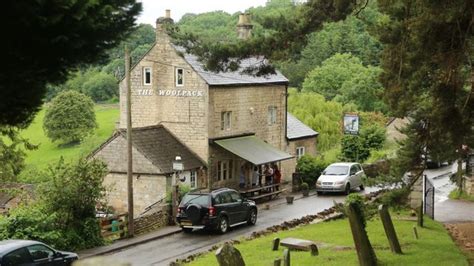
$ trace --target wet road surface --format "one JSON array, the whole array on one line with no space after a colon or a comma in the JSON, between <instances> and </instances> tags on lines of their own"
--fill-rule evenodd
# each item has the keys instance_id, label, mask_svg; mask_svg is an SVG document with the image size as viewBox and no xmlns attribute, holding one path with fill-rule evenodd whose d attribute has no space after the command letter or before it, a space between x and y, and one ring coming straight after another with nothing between
<instances>
[{"instance_id":1,"label":"wet road surface","mask_svg":"<svg viewBox=\"0 0 474 266\"><path fill-rule=\"evenodd\" d=\"M277 205L272 205L270 210L263 210L263 205L259 206L259 211L257 224L253 226L248 226L244 225L232 228L228 233L224 235L203 231L195 231L190 234L180 233L136 246L114 253L107 255L119 260L129 262L133 265L167 265L178 258L184 258L194 253L205 251L217 244L232 239L237 239L244 236L250 235L252 232L262 230L270 226L276 225L289 220L311 214L315 214L334 205L333 201L340 202L344 202L345 196L340 194L327 194L320 196L312 195L306 198L302 198L295 201L293 205L288 205L281 200L279 200ZM377 190L374 188L366 188L366 190L358 193L367 193Z\"/></svg>"}]
</instances>

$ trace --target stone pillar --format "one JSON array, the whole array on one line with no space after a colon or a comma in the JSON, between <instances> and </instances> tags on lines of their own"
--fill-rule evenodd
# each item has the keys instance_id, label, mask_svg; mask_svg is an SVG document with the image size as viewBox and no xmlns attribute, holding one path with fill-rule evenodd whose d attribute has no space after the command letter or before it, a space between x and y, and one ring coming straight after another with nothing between
<instances>
[{"instance_id":1,"label":"stone pillar","mask_svg":"<svg viewBox=\"0 0 474 266\"><path fill-rule=\"evenodd\" d=\"M251 23L250 18L250 14L246 13L243 13L239 15L239 20L237 26L237 28L238 38L244 40L248 39L251 37L251 33L253 26Z\"/></svg>"}]
</instances>

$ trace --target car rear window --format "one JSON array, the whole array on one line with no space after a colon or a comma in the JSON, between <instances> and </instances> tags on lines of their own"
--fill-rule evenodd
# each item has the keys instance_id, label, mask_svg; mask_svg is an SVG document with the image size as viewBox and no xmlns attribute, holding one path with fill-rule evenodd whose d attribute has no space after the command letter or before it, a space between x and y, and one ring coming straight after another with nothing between
<instances>
[{"instance_id":1,"label":"car rear window","mask_svg":"<svg viewBox=\"0 0 474 266\"><path fill-rule=\"evenodd\" d=\"M328 167L327 167L324 172L323 174L326 175L345 175L348 173L349 167L347 166L338 166L332 165Z\"/></svg>"},{"instance_id":2,"label":"car rear window","mask_svg":"<svg viewBox=\"0 0 474 266\"><path fill-rule=\"evenodd\" d=\"M195 204L203 206L205 206L209 205L209 194L186 194L181 201L180 206L182 206L191 204Z\"/></svg>"}]
</instances>

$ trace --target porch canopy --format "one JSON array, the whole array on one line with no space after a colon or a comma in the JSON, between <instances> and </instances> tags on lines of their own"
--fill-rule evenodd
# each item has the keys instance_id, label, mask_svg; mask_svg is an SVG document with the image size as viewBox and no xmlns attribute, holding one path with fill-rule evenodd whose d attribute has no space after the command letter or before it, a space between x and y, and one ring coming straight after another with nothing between
<instances>
[{"instance_id":1,"label":"porch canopy","mask_svg":"<svg viewBox=\"0 0 474 266\"><path fill-rule=\"evenodd\" d=\"M215 143L230 152L254 164L254 165L258 165L285 160L295 157L277 149L254 136L243 136L245 137L240 137L217 140L214 141Z\"/></svg>"}]
</instances>

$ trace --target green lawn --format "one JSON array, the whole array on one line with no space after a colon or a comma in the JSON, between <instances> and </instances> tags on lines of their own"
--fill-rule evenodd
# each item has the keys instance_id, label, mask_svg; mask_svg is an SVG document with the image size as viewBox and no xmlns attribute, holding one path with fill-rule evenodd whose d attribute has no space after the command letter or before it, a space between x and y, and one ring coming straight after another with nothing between
<instances>
[{"instance_id":1,"label":"green lawn","mask_svg":"<svg viewBox=\"0 0 474 266\"><path fill-rule=\"evenodd\" d=\"M99 146L103 141L110 137L115 127L115 123L119 118L119 109L117 105L96 105L95 110L98 127L91 136L84 140L81 144L67 147L59 147L57 143L53 143L45 136L42 125L45 111L41 110L37 115L31 125L20 134L27 139L33 144L39 145L38 150L29 151L27 152L26 163L26 172L31 169L45 169L49 164L57 162L61 155L66 161L70 161L76 159L89 153Z\"/></svg>"},{"instance_id":2,"label":"green lawn","mask_svg":"<svg viewBox=\"0 0 474 266\"><path fill-rule=\"evenodd\" d=\"M474 195L470 195L465 192L460 193L460 190L458 189L454 189L456 190L451 191L448 196L450 199L459 200L464 200L474 202Z\"/></svg>"},{"instance_id":3,"label":"green lawn","mask_svg":"<svg viewBox=\"0 0 474 266\"><path fill-rule=\"evenodd\" d=\"M304 226L291 230L272 234L268 236L249 241L244 241L235 246L243 255L246 265L273 265L273 260L284 255L282 246L278 251L271 251L272 239L278 236L281 240L286 237L293 237L311 240L317 243L325 243L319 247L319 256L312 257L309 252L291 252L291 265L358 265L357 255L354 246L348 220L340 220ZM375 250L380 265L468 265L467 260L451 239L447 232L441 224L426 218L424 228L418 228L419 239L415 241L412 228L417 222L393 220L402 247L403 255L395 255L391 253L380 219L369 221L367 227L370 240ZM210 252L188 265L200 265L205 266L218 265L214 253Z\"/></svg>"}]
</instances>

